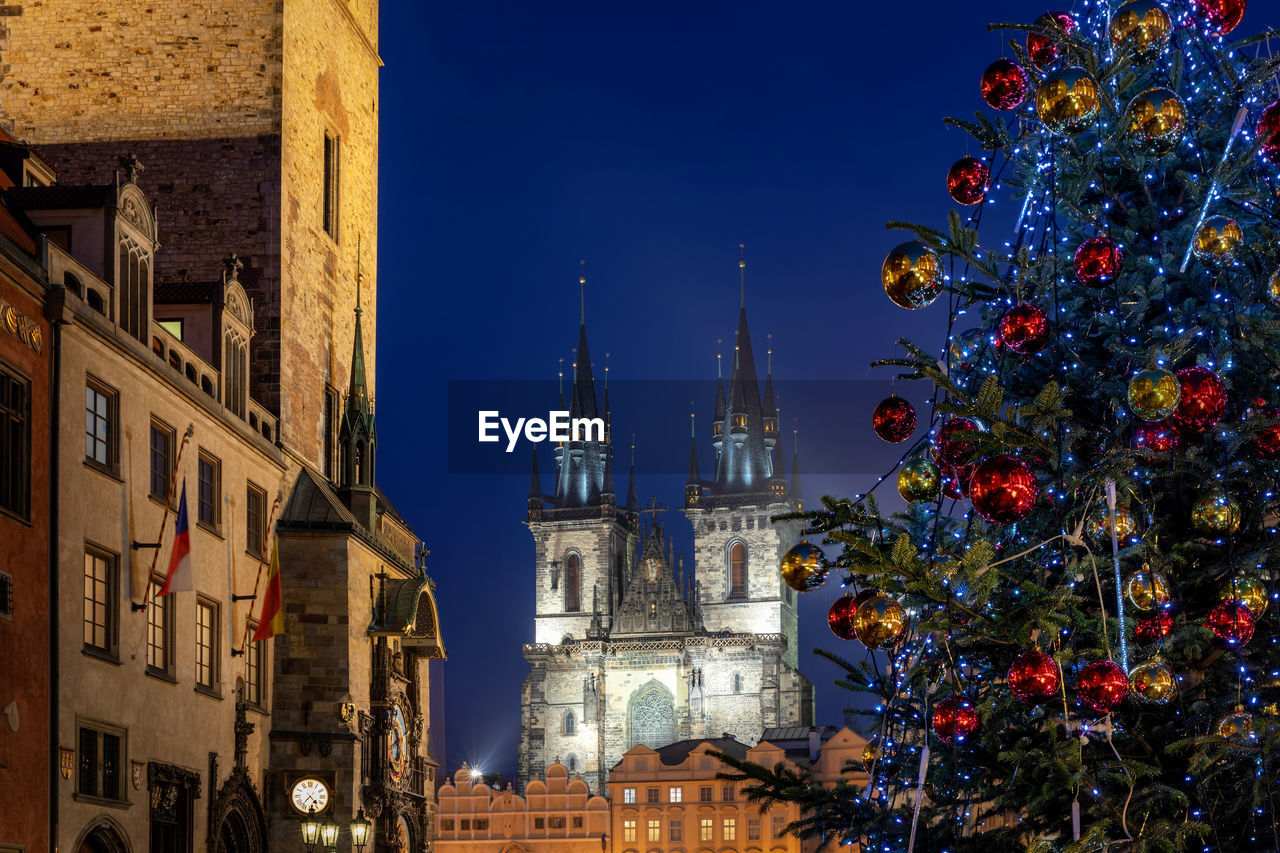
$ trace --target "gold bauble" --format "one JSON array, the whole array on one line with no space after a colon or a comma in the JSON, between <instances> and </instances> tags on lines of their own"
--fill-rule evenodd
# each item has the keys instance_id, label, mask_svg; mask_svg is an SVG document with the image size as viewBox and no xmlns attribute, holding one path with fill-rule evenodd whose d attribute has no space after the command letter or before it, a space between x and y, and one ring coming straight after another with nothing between
<instances>
[{"instance_id":1,"label":"gold bauble","mask_svg":"<svg viewBox=\"0 0 1280 853\"><path fill-rule=\"evenodd\" d=\"M1158 56L1168 44L1172 28L1171 18L1156 0L1130 0L1121 5L1112 17L1109 30L1112 43L1116 48L1129 49L1135 61L1142 63L1149 62Z\"/></svg>"},{"instance_id":2,"label":"gold bauble","mask_svg":"<svg viewBox=\"0 0 1280 853\"><path fill-rule=\"evenodd\" d=\"M1138 610L1145 613L1167 605L1170 599L1169 586L1162 575L1144 566L1143 570L1131 574L1125 582L1125 593L1131 604Z\"/></svg>"},{"instance_id":3,"label":"gold bauble","mask_svg":"<svg viewBox=\"0 0 1280 853\"><path fill-rule=\"evenodd\" d=\"M905 611L899 603L881 594L877 594L860 605L855 615L854 626L855 635L868 649L891 648L903 639L907 626Z\"/></svg>"},{"instance_id":4,"label":"gold bauble","mask_svg":"<svg viewBox=\"0 0 1280 853\"><path fill-rule=\"evenodd\" d=\"M1121 124L1123 135L1128 142L1140 151L1153 155L1160 155L1170 152L1182 138L1187 126L1186 110L1179 98L1168 89L1152 88L1134 97L1126 109Z\"/></svg>"},{"instance_id":5,"label":"gold bauble","mask_svg":"<svg viewBox=\"0 0 1280 853\"><path fill-rule=\"evenodd\" d=\"M929 502L938 500L941 486L941 473L937 465L925 458L918 458L906 463L899 472L897 482L898 493L908 502Z\"/></svg>"},{"instance_id":6,"label":"gold bauble","mask_svg":"<svg viewBox=\"0 0 1280 853\"><path fill-rule=\"evenodd\" d=\"M1138 372L1130 379L1127 389L1127 398L1130 410L1138 417L1147 421L1161 421L1173 414L1180 400L1181 388L1176 376L1170 371L1157 368Z\"/></svg>"},{"instance_id":7,"label":"gold bauble","mask_svg":"<svg viewBox=\"0 0 1280 853\"><path fill-rule=\"evenodd\" d=\"M1253 716L1245 711L1242 705L1236 705L1232 712L1223 717L1219 722L1216 728L1216 734L1231 741L1234 745L1243 745L1254 740Z\"/></svg>"},{"instance_id":8,"label":"gold bauble","mask_svg":"<svg viewBox=\"0 0 1280 853\"><path fill-rule=\"evenodd\" d=\"M800 592L810 591L819 587L825 582L829 569L825 562L823 554L819 548L803 540L787 551L781 562L780 571L785 583L791 588Z\"/></svg>"},{"instance_id":9,"label":"gold bauble","mask_svg":"<svg viewBox=\"0 0 1280 853\"><path fill-rule=\"evenodd\" d=\"M1240 574L1228 580L1222 592L1224 599L1240 602L1248 608L1256 620L1264 614L1269 604L1269 598L1267 590L1261 580L1254 576L1246 574Z\"/></svg>"},{"instance_id":10,"label":"gold bauble","mask_svg":"<svg viewBox=\"0 0 1280 853\"><path fill-rule=\"evenodd\" d=\"M943 264L936 252L919 242L911 241L898 246L889 253L882 265L882 282L884 290L891 300L900 307L911 310L923 308L931 304L943 289Z\"/></svg>"},{"instance_id":11,"label":"gold bauble","mask_svg":"<svg viewBox=\"0 0 1280 853\"><path fill-rule=\"evenodd\" d=\"M1089 517L1086 527L1087 534L1100 546L1109 547L1111 540L1111 518L1110 513L1105 506ZM1115 529L1117 542L1120 548L1126 547L1137 536L1137 525L1131 513L1126 509L1117 506L1115 513Z\"/></svg>"},{"instance_id":12,"label":"gold bauble","mask_svg":"<svg viewBox=\"0 0 1280 853\"><path fill-rule=\"evenodd\" d=\"M1195 233L1192 245L1193 254L1202 262L1212 265L1225 265L1230 263L1243 244L1243 232L1235 221L1225 216L1213 216L1206 219Z\"/></svg>"},{"instance_id":13,"label":"gold bauble","mask_svg":"<svg viewBox=\"0 0 1280 853\"><path fill-rule=\"evenodd\" d=\"M1092 125L1098 114L1100 106L1099 88L1095 79L1083 68L1073 67L1050 73L1039 86L1036 95L1036 107L1039 118L1052 132L1059 135L1074 136Z\"/></svg>"},{"instance_id":14,"label":"gold bauble","mask_svg":"<svg viewBox=\"0 0 1280 853\"><path fill-rule=\"evenodd\" d=\"M1177 680L1172 668L1160 658L1134 666L1129 673L1130 690L1145 702L1160 705L1169 703L1177 694Z\"/></svg>"},{"instance_id":15,"label":"gold bauble","mask_svg":"<svg viewBox=\"0 0 1280 853\"><path fill-rule=\"evenodd\" d=\"M1280 267L1270 275L1265 287L1265 296L1268 302L1275 308L1280 308Z\"/></svg>"},{"instance_id":16,"label":"gold bauble","mask_svg":"<svg viewBox=\"0 0 1280 853\"><path fill-rule=\"evenodd\" d=\"M880 741L879 737L873 737L867 741L861 755L861 762L863 767L866 772L870 773L880 754Z\"/></svg>"},{"instance_id":17,"label":"gold bauble","mask_svg":"<svg viewBox=\"0 0 1280 853\"><path fill-rule=\"evenodd\" d=\"M1207 494L1196 502L1192 509L1191 519L1193 526L1201 535L1211 538L1218 538L1235 532L1240 527L1241 515L1239 504L1224 491L1216 490Z\"/></svg>"}]
</instances>

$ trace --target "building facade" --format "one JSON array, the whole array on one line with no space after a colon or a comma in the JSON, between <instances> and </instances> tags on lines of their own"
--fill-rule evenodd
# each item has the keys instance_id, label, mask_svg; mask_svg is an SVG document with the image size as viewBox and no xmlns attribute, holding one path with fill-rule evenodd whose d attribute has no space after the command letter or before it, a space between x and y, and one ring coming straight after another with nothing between
<instances>
[{"instance_id":1,"label":"building facade","mask_svg":"<svg viewBox=\"0 0 1280 853\"><path fill-rule=\"evenodd\" d=\"M0 819L0 851L49 849L50 801L54 781L50 766L50 566L51 504L50 403L53 353L51 329L44 310L47 288L38 243L6 201L0 199L0 660L4 661L0 684L0 789L7 791L6 817ZM53 179L48 164L0 130L0 190Z\"/></svg>"},{"instance_id":2,"label":"building facade","mask_svg":"<svg viewBox=\"0 0 1280 853\"><path fill-rule=\"evenodd\" d=\"M597 853L606 849L610 823L609 801L600 795L591 795L579 773L571 774L563 764L552 762L545 777L532 778L525 787L524 795L517 794L509 783L503 790L492 788L481 779L472 779L470 770L465 765L438 789L438 838L435 844L436 853Z\"/></svg>"},{"instance_id":3,"label":"building facade","mask_svg":"<svg viewBox=\"0 0 1280 853\"><path fill-rule=\"evenodd\" d=\"M526 520L535 542L535 593L534 642L523 647L531 670L523 685L519 780L522 787L557 756L571 772L580 772L593 791L605 791L610 768L637 743L652 747L727 732L754 743L766 727L811 723L812 687L797 668L798 630L795 593L782 582L776 567L800 531L795 522L771 522L771 516L796 511L799 499L772 461L778 434L771 375L761 398L744 307L740 309L733 368L728 387L718 380L713 437L714 475L704 481L699 472L696 437L692 442L684 511L693 525L695 558L688 568L675 552L656 510L639 511L633 463L625 502L615 495L611 416L607 393L597 398L584 321L580 329L570 400L560 405L574 418L600 418L605 426L604 437L585 435L556 447L555 489L544 494L535 458Z\"/></svg>"}]
</instances>

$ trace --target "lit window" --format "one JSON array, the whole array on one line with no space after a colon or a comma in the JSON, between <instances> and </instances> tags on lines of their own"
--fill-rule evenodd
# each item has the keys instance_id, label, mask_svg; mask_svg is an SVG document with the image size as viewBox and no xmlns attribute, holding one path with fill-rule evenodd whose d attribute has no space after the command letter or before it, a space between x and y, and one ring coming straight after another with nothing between
<instances>
[{"instance_id":1,"label":"lit window","mask_svg":"<svg viewBox=\"0 0 1280 853\"><path fill-rule=\"evenodd\" d=\"M732 841L736 840L736 818L724 818L722 827L723 837L723 841Z\"/></svg>"},{"instance_id":2,"label":"lit window","mask_svg":"<svg viewBox=\"0 0 1280 853\"><path fill-rule=\"evenodd\" d=\"M636 788L625 788L623 792L623 803L632 803L632 804L636 802Z\"/></svg>"},{"instance_id":3,"label":"lit window","mask_svg":"<svg viewBox=\"0 0 1280 853\"><path fill-rule=\"evenodd\" d=\"M683 791L682 787L673 787L670 789L669 802L674 803L678 803L682 802Z\"/></svg>"},{"instance_id":4,"label":"lit window","mask_svg":"<svg viewBox=\"0 0 1280 853\"><path fill-rule=\"evenodd\" d=\"M704 818L700 820L700 840L705 841L709 841L713 840L714 823L712 818Z\"/></svg>"},{"instance_id":5,"label":"lit window","mask_svg":"<svg viewBox=\"0 0 1280 853\"><path fill-rule=\"evenodd\" d=\"M623 842L635 842L637 833L637 824L635 820L629 819L623 821Z\"/></svg>"},{"instance_id":6,"label":"lit window","mask_svg":"<svg viewBox=\"0 0 1280 853\"><path fill-rule=\"evenodd\" d=\"M215 690L218 683L217 665L218 661L218 625L217 604L202 600L197 602L196 641L196 681L198 686L209 691Z\"/></svg>"},{"instance_id":7,"label":"lit window","mask_svg":"<svg viewBox=\"0 0 1280 853\"><path fill-rule=\"evenodd\" d=\"M648 841L655 842L661 840L661 832L660 827L661 823L659 819L649 819L647 822L647 837Z\"/></svg>"},{"instance_id":8,"label":"lit window","mask_svg":"<svg viewBox=\"0 0 1280 853\"><path fill-rule=\"evenodd\" d=\"M113 654L117 615L116 606L116 561L114 557L103 552L87 550L84 559L83 642L85 647L102 653Z\"/></svg>"}]
</instances>

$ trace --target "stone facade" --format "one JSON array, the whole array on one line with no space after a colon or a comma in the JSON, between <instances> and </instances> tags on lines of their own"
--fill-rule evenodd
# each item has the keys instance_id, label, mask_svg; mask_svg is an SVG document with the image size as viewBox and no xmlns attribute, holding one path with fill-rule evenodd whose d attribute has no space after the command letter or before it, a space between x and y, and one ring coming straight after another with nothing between
<instances>
[{"instance_id":1,"label":"stone facade","mask_svg":"<svg viewBox=\"0 0 1280 853\"><path fill-rule=\"evenodd\" d=\"M142 161L172 249L157 258L157 281L214 281L229 245L247 265L241 279L254 303L257 332L250 351L252 378L261 399L284 425L283 443L305 462L325 473L335 437L324 434L325 385L341 390L347 382L344 354L350 351L357 261L364 272L365 329L372 341L376 326L378 68L376 2L336 0L284 3L274 0L209 0L198 5L162 0L137 7L108 8L93 0L26 3L7 17L9 70L0 83L0 117L19 138L40 145L60 166L64 183L106 182L118 157L132 153ZM325 228L325 137L337 138L336 222Z\"/></svg>"},{"instance_id":2,"label":"stone facade","mask_svg":"<svg viewBox=\"0 0 1280 853\"><path fill-rule=\"evenodd\" d=\"M598 853L610 827L609 802L602 796L593 796L578 774L571 775L562 764L554 763L548 767L545 779L540 777L530 780L522 797L509 785L501 791L486 785L482 778L474 779L466 765L437 790L439 831L434 850L439 853Z\"/></svg>"}]
</instances>

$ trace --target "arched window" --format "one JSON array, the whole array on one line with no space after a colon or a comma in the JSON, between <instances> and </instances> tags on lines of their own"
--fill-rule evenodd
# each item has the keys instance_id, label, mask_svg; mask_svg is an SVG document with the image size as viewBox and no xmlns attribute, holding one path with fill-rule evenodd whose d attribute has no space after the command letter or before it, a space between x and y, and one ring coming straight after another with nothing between
<instances>
[{"instance_id":1,"label":"arched window","mask_svg":"<svg viewBox=\"0 0 1280 853\"><path fill-rule=\"evenodd\" d=\"M576 755L571 753L567 757L565 764L566 768L569 772L576 772L578 768Z\"/></svg>"},{"instance_id":2,"label":"arched window","mask_svg":"<svg viewBox=\"0 0 1280 853\"><path fill-rule=\"evenodd\" d=\"M745 543L736 540L730 548L730 588L729 593L730 597L747 597L747 555Z\"/></svg>"},{"instance_id":3,"label":"arched window","mask_svg":"<svg viewBox=\"0 0 1280 853\"><path fill-rule=\"evenodd\" d=\"M734 673L732 681L732 693L742 693L742 676L738 673Z\"/></svg>"},{"instance_id":4,"label":"arched window","mask_svg":"<svg viewBox=\"0 0 1280 853\"><path fill-rule=\"evenodd\" d=\"M565 713L563 724L563 733L570 736L576 734L576 723L575 716L572 711Z\"/></svg>"},{"instance_id":5,"label":"arched window","mask_svg":"<svg viewBox=\"0 0 1280 853\"><path fill-rule=\"evenodd\" d=\"M228 334L225 339L223 371L224 401L228 409L234 414L242 418L246 417L247 407L247 348L239 336Z\"/></svg>"},{"instance_id":6,"label":"arched window","mask_svg":"<svg viewBox=\"0 0 1280 853\"><path fill-rule=\"evenodd\" d=\"M578 612L581 608L581 557L575 553L571 553L567 556L564 582L565 586L565 612Z\"/></svg>"},{"instance_id":7,"label":"arched window","mask_svg":"<svg viewBox=\"0 0 1280 853\"><path fill-rule=\"evenodd\" d=\"M149 324L150 284L149 259L140 245L128 237L123 237L119 245L119 262L116 281L119 300L118 321L127 333L144 342L149 338Z\"/></svg>"}]
</instances>

